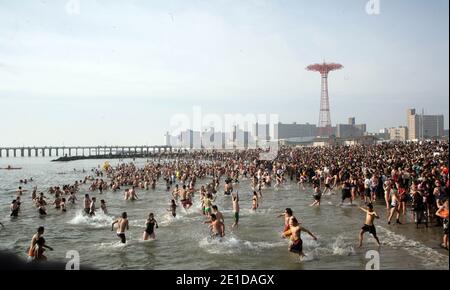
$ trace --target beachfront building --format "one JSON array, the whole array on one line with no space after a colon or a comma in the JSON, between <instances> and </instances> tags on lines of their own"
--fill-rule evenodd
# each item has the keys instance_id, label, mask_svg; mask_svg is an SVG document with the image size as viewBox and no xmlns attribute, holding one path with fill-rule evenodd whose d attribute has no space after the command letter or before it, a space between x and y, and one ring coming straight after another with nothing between
<instances>
[{"instance_id":1,"label":"beachfront building","mask_svg":"<svg viewBox=\"0 0 450 290\"><path fill-rule=\"evenodd\" d=\"M274 136L270 136L278 140L282 139L297 138L317 136L318 132L316 125L307 123L305 124L298 124L295 122L291 124L285 124L280 122L274 125Z\"/></svg>"},{"instance_id":2,"label":"beachfront building","mask_svg":"<svg viewBox=\"0 0 450 290\"><path fill-rule=\"evenodd\" d=\"M347 124L337 124L336 127L336 137L341 138L348 138L359 137L365 135L366 131L366 124L356 124L355 119L355 117L350 117Z\"/></svg>"},{"instance_id":3,"label":"beachfront building","mask_svg":"<svg viewBox=\"0 0 450 290\"><path fill-rule=\"evenodd\" d=\"M411 140L429 139L444 136L444 115L434 115L416 114L416 109L408 109L407 114L408 139Z\"/></svg>"},{"instance_id":4,"label":"beachfront building","mask_svg":"<svg viewBox=\"0 0 450 290\"><path fill-rule=\"evenodd\" d=\"M388 130L389 134L389 140L394 141L404 141L408 140L408 128L404 126L400 126L400 127L389 128Z\"/></svg>"}]
</instances>

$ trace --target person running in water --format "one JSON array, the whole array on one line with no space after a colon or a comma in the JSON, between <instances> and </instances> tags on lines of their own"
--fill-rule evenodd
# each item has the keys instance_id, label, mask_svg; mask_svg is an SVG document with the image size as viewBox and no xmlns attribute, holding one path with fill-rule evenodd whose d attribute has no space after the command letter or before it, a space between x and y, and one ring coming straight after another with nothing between
<instances>
[{"instance_id":1,"label":"person running in water","mask_svg":"<svg viewBox=\"0 0 450 290\"><path fill-rule=\"evenodd\" d=\"M158 228L158 224L156 220L154 218L154 214L152 213L150 213L147 220L146 219L146 224L145 226L146 228L143 234L143 240L154 239L155 239L155 234L154 229L155 227Z\"/></svg>"},{"instance_id":2,"label":"person running in water","mask_svg":"<svg viewBox=\"0 0 450 290\"><path fill-rule=\"evenodd\" d=\"M359 208L366 213L366 218L364 226L361 229L359 236L359 247L363 246L362 245L363 240L363 236L365 232L369 232L374 238L380 247L380 243L376 233L376 230L373 222L375 218L379 219L379 217L373 209L373 205L369 202L366 209L365 209L361 207Z\"/></svg>"},{"instance_id":3,"label":"person running in water","mask_svg":"<svg viewBox=\"0 0 450 290\"><path fill-rule=\"evenodd\" d=\"M126 212L123 212L120 218L113 222L112 225L111 231L112 231L114 230L114 226L117 222L118 225L117 230L117 236L121 239L121 243L126 243L126 239L125 232L127 230L129 230L129 225L128 221L127 214Z\"/></svg>"},{"instance_id":4,"label":"person running in water","mask_svg":"<svg viewBox=\"0 0 450 290\"><path fill-rule=\"evenodd\" d=\"M300 258L306 256L303 252L303 242L301 238L301 232L303 231L307 233L315 240L317 240L317 237L307 229L301 226L297 219L293 216L292 216L289 223L290 227L291 234L289 246L288 248L290 252L296 253L299 254Z\"/></svg>"},{"instance_id":5,"label":"person running in water","mask_svg":"<svg viewBox=\"0 0 450 290\"><path fill-rule=\"evenodd\" d=\"M41 226L37 229L37 233L33 235L30 245L28 249L28 255L31 260L34 260L36 252L35 253L35 248L39 239L42 238L43 238L44 230L45 230L43 226ZM44 245L41 246L49 249L49 250L53 251L53 248L49 246L45 245L45 242Z\"/></svg>"},{"instance_id":6,"label":"person running in water","mask_svg":"<svg viewBox=\"0 0 450 290\"><path fill-rule=\"evenodd\" d=\"M32 261L35 262L43 262L47 261L47 257L44 255L46 244L45 246L45 241L44 237L41 236L37 241L35 246L33 250L34 251L34 255Z\"/></svg>"},{"instance_id":7,"label":"person running in water","mask_svg":"<svg viewBox=\"0 0 450 290\"><path fill-rule=\"evenodd\" d=\"M225 232L224 225L221 221L217 219L215 214L212 214L210 215L211 221L210 220L211 226L210 224L211 234L214 239L215 238L223 237L225 236Z\"/></svg>"}]
</instances>

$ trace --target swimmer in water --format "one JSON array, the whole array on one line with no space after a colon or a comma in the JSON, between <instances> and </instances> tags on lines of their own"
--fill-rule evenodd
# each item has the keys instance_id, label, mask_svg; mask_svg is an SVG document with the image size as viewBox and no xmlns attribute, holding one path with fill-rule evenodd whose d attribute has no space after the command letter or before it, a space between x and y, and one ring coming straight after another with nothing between
<instances>
[{"instance_id":1,"label":"swimmer in water","mask_svg":"<svg viewBox=\"0 0 450 290\"><path fill-rule=\"evenodd\" d=\"M365 209L361 207L359 208L366 213L366 218L364 226L361 229L359 236L359 247L363 246L362 245L363 240L363 236L365 232L369 232L374 238L380 247L380 243L376 233L376 230L373 222L375 218L379 219L379 217L373 209L373 205L369 202L366 209Z\"/></svg>"},{"instance_id":2,"label":"swimmer in water","mask_svg":"<svg viewBox=\"0 0 450 290\"><path fill-rule=\"evenodd\" d=\"M318 238L307 229L301 226L297 219L293 216L292 216L289 223L290 227L291 234L289 248L288 246L289 251L295 253L299 254L300 257L304 257L305 255L303 252L303 242L301 238L301 233L302 231L307 232L315 241Z\"/></svg>"},{"instance_id":3,"label":"swimmer in water","mask_svg":"<svg viewBox=\"0 0 450 290\"><path fill-rule=\"evenodd\" d=\"M225 232L225 227L223 215L218 209L217 205L213 205L212 208L213 212L215 215L217 220L223 224L224 226L224 230ZM223 235L225 234L224 232Z\"/></svg>"},{"instance_id":4,"label":"swimmer in water","mask_svg":"<svg viewBox=\"0 0 450 290\"><path fill-rule=\"evenodd\" d=\"M225 236L225 232L224 225L220 220L218 220L215 214L211 214L210 217L211 219L210 224L211 222L210 228L211 232L211 236L214 238L224 237Z\"/></svg>"},{"instance_id":5,"label":"swimmer in water","mask_svg":"<svg viewBox=\"0 0 450 290\"><path fill-rule=\"evenodd\" d=\"M17 196L19 196L23 194L23 192L24 192L28 191L21 188L23 187L19 186L16 192L17 194Z\"/></svg>"},{"instance_id":6,"label":"swimmer in water","mask_svg":"<svg viewBox=\"0 0 450 290\"><path fill-rule=\"evenodd\" d=\"M156 238L154 229L155 227L157 228L159 227L157 222L154 218L154 214L152 213L150 213L147 220L146 221L145 230L143 234L143 240L154 239Z\"/></svg>"},{"instance_id":7,"label":"swimmer in water","mask_svg":"<svg viewBox=\"0 0 450 290\"><path fill-rule=\"evenodd\" d=\"M127 214L126 212L123 212L121 216L122 217L118 219L112 223L112 232L114 229L114 225L117 224L118 224L117 232L117 236L120 238L121 242L122 243L126 243L126 239L125 232L127 230L129 230L129 225L128 221Z\"/></svg>"}]
</instances>

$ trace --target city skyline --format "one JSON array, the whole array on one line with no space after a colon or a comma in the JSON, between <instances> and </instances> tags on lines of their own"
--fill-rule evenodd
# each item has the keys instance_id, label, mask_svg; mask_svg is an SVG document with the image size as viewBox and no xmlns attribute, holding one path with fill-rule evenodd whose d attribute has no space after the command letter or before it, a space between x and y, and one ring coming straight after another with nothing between
<instances>
[{"instance_id":1,"label":"city skyline","mask_svg":"<svg viewBox=\"0 0 450 290\"><path fill-rule=\"evenodd\" d=\"M376 133L379 129L406 125L405 110L409 108L424 109L426 114L444 114L444 127L448 129L449 58L448 1L382 1L380 15L369 15L365 9L366 1L256 1L235 2L225 1L139 1L120 5L115 1L79 1L79 10L68 10L67 0L54 3L30 2L25 10L23 4L0 0L0 129L0 146L26 145L164 144L164 132L170 131L170 119L173 114L190 114L193 106L201 106L203 111L213 114L276 113L282 123L308 123L317 125L320 102L320 78L304 70L308 64L325 61L344 63L345 69L332 75L329 80L331 119L332 124L345 123L349 116L367 124L367 131Z\"/></svg>"}]
</instances>

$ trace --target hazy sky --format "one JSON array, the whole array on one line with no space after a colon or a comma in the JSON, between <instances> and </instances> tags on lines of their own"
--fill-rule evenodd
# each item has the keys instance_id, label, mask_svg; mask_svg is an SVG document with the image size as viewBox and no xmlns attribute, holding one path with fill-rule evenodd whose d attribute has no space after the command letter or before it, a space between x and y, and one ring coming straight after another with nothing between
<instances>
[{"instance_id":1,"label":"hazy sky","mask_svg":"<svg viewBox=\"0 0 450 290\"><path fill-rule=\"evenodd\" d=\"M449 0L380 0L380 15L366 14L366 0L316 0L312 1L220 0L201 1L175 0L154 1L68 0L14 1L0 0L0 145L17 145L160 144L164 142L164 132L170 129L170 118L176 113L192 114L192 106L201 106L204 113L277 113L283 122L318 123L321 76L305 70L306 65L324 60L342 63L345 69L331 73L329 82L332 123L345 123L348 116L355 116L358 122L365 122L371 132L386 127L405 125L407 107L424 108L426 113L444 114L447 129L449 118Z\"/></svg>"}]
</instances>

